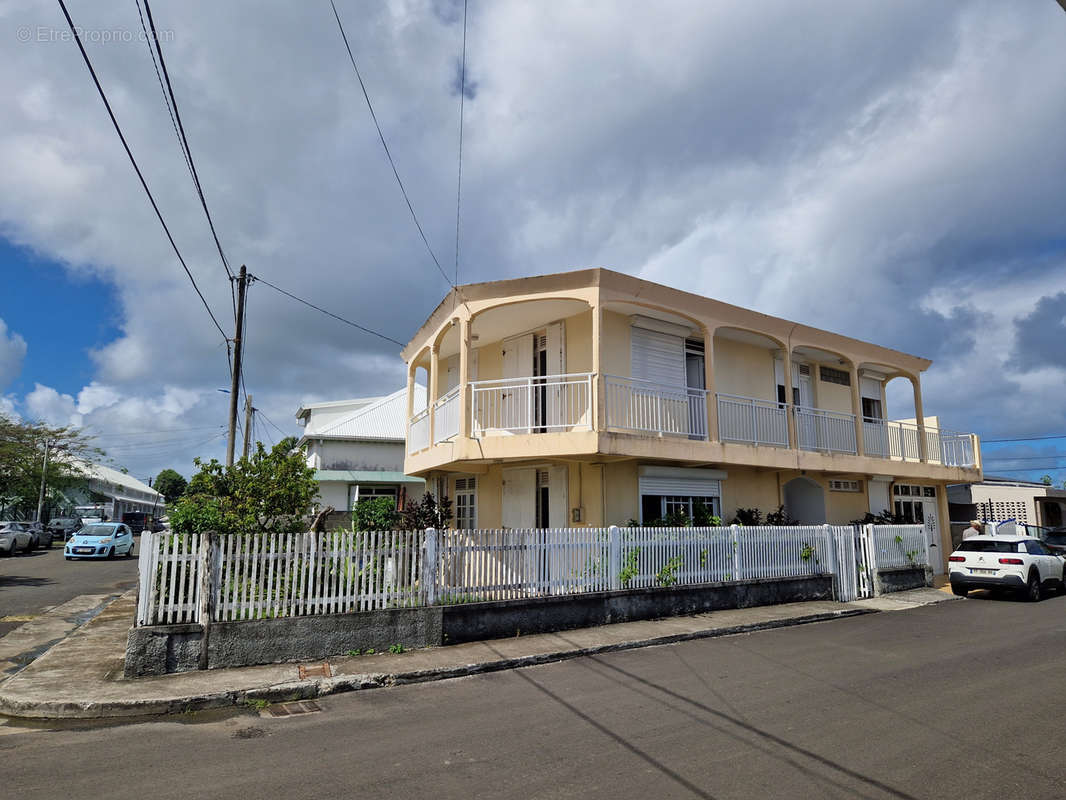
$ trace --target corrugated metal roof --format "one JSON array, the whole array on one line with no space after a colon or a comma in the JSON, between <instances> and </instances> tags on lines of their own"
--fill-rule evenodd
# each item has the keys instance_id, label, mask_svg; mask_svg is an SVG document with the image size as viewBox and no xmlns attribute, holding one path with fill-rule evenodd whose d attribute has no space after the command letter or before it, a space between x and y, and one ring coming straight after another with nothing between
<instances>
[{"instance_id":1,"label":"corrugated metal roof","mask_svg":"<svg viewBox=\"0 0 1066 800\"><path fill-rule=\"evenodd\" d=\"M121 486L127 489L145 493L162 501L164 496L144 483L131 476L113 468L97 464L85 464L84 466L90 477L105 483ZM135 498L140 502L145 498ZM119 499L129 499L120 496Z\"/></svg>"},{"instance_id":2,"label":"corrugated metal roof","mask_svg":"<svg viewBox=\"0 0 1066 800\"><path fill-rule=\"evenodd\" d=\"M315 481L324 482L369 483L400 483L425 485L424 479L409 476L401 472L389 471L364 471L342 470L315 470Z\"/></svg>"},{"instance_id":3,"label":"corrugated metal roof","mask_svg":"<svg viewBox=\"0 0 1066 800\"><path fill-rule=\"evenodd\" d=\"M320 428L313 427L313 417L303 434L303 438L345 438L383 440L404 442L406 433L406 414L407 410L406 387L386 396L378 399L341 420L330 423ZM421 408L425 403L425 387L419 384L415 384L415 408Z\"/></svg>"}]
</instances>

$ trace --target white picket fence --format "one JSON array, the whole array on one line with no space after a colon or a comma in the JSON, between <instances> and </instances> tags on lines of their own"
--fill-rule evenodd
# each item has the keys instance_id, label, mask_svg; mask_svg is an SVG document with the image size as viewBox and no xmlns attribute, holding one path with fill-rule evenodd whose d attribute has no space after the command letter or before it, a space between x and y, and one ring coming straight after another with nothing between
<instances>
[{"instance_id":1,"label":"white picket fence","mask_svg":"<svg viewBox=\"0 0 1066 800\"><path fill-rule=\"evenodd\" d=\"M835 597L845 601L873 595L876 568L928 564L923 526L825 526L787 527L611 528L303 533L224 536L143 532L140 553L137 625L241 620L339 613L411 606L522 599L583 593L832 574Z\"/></svg>"}]
</instances>

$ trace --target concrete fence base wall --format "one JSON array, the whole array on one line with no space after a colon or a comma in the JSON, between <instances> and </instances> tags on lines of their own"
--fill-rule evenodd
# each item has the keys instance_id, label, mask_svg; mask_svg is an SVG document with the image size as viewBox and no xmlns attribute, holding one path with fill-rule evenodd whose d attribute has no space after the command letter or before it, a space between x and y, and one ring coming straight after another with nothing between
<instances>
[{"instance_id":1,"label":"concrete fence base wall","mask_svg":"<svg viewBox=\"0 0 1066 800\"><path fill-rule=\"evenodd\" d=\"M724 609L833 598L831 575L759 580L741 583L710 583L689 586L601 592L564 596L350 613L213 623L210 628L208 662L209 669L317 660L370 648L383 652L394 644L415 648L563 630L620 622L670 617ZM203 631L198 624L133 627L128 636L124 675L135 677L197 670Z\"/></svg>"},{"instance_id":2,"label":"concrete fence base wall","mask_svg":"<svg viewBox=\"0 0 1066 800\"><path fill-rule=\"evenodd\" d=\"M924 565L898 568L881 569L877 572L879 593L888 593L932 586L932 570Z\"/></svg>"}]
</instances>

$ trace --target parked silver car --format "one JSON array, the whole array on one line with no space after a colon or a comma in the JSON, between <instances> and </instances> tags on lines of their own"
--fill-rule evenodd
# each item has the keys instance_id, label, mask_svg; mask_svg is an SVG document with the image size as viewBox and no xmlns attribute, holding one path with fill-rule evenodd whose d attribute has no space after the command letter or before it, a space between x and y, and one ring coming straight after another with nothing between
<instances>
[{"instance_id":1,"label":"parked silver car","mask_svg":"<svg viewBox=\"0 0 1066 800\"><path fill-rule=\"evenodd\" d=\"M27 552L33 549L37 544L37 536L29 530L27 524L13 521L0 521L0 555L13 555L20 550Z\"/></svg>"}]
</instances>

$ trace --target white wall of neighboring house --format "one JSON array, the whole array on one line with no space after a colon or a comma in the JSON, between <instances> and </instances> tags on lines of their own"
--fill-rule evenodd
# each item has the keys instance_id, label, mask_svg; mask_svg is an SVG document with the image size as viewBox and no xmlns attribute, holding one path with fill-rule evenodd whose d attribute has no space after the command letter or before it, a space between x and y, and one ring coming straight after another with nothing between
<instances>
[{"instance_id":1,"label":"white wall of neighboring house","mask_svg":"<svg viewBox=\"0 0 1066 800\"><path fill-rule=\"evenodd\" d=\"M404 458L404 443L357 440L329 440L309 439L307 453L309 466L325 470L369 470L402 471Z\"/></svg>"}]
</instances>

